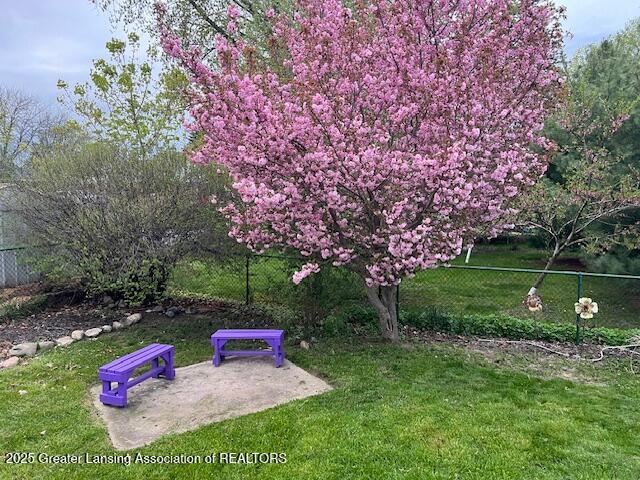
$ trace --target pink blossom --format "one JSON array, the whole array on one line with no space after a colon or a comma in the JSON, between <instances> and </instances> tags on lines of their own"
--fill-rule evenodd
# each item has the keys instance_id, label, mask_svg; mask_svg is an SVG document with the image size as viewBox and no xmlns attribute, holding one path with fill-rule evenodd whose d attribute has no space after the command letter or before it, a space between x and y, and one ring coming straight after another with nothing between
<instances>
[{"instance_id":1,"label":"pink blossom","mask_svg":"<svg viewBox=\"0 0 640 480\"><path fill-rule=\"evenodd\" d=\"M461 252L463 242L471 243L480 231L495 235L505 228L504 216L512 211L513 197L527 191L546 169L549 143L539 132L562 80L554 65L561 51L560 11L547 2L521 1L516 15L509 0L438 0L349 2L349 9L339 0L299 0L294 18L268 10L275 38L266 44L286 50L273 53L273 58L285 58L283 69L248 71L245 44L216 38L218 61L213 69L203 64L198 51L187 50L163 27L163 47L167 53L179 59L191 75L191 131L203 133L203 146L192 157L193 162L219 164L229 173L242 204L221 208L232 224L230 235L258 252L270 246L288 247L315 261L347 266L361 275L368 285L396 285L406 276L451 260ZM295 284L320 268L319 263L309 263L293 276ZM242 20L232 6L228 14L233 21Z\"/></svg>"},{"instance_id":2,"label":"pink blossom","mask_svg":"<svg viewBox=\"0 0 640 480\"><path fill-rule=\"evenodd\" d=\"M311 274L316 273L320 271L320 266L316 263L307 263L298 271L293 274L292 280L295 285L300 284L302 280Z\"/></svg>"}]
</instances>

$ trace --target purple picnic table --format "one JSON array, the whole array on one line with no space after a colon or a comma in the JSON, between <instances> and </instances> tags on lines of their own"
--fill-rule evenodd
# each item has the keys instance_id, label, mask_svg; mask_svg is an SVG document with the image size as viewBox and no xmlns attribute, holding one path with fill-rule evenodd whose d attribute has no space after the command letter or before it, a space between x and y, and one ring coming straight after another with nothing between
<instances>
[{"instance_id":1,"label":"purple picnic table","mask_svg":"<svg viewBox=\"0 0 640 480\"><path fill-rule=\"evenodd\" d=\"M211 343L214 348L213 364L217 368L223 359L230 356L273 356L275 360L275 367L281 367L285 354L283 345L285 330L267 329L221 329L212 334L211 339ZM224 349L225 344L231 340L263 340L272 348L269 350L228 350Z\"/></svg>"},{"instance_id":2,"label":"purple picnic table","mask_svg":"<svg viewBox=\"0 0 640 480\"><path fill-rule=\"evenodd\" d=\"M157 378L161 375L170 380L175 379L175 371L173 362L175 350L172 345L156 344L151 344L143 348L119 358L99 368L99 378L102 382L102 392L99 399L103 404L121 407L126 406L128 389L151 377ZM150 365L150 369L135 378L130 378L135 370L146 365ZM117 386L112 389L112 382L116 382Z\"/></svg>"}]
</instances>

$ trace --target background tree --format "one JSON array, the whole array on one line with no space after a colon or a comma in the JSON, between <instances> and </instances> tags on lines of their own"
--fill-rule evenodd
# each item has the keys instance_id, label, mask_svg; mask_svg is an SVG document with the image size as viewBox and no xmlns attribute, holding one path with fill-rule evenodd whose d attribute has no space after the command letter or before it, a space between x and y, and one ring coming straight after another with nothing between
<instances>
[{"instance_id":1,"label":"background tree","mask_svg":"<svg viewBox=\"0 0 640 480\"><path fill-rule=\"evenodd\" d=\"M199 47L202 54L202 60L206 62L216 62L215 50L213 46L218 35L230 41L239 38L245 39L254 46L258 55L265 61L270 60L266 43L271 34L271 24L266 14L270 10L281 12L291 12L295 3L293 0L175 0L170 2L165 2L165 21L172 26L173 33L180 38L184 47ZM137 31L142 31L152 38L157 38L159 33L154 11L154 2L147 0L92 0L100 9L108 13L112 22ZM228 20L226 13L229 7L235 7L243 20L240 28L228 28ZM271 66L276 67L276 61Z\"/></svg>"},{"instance_id":2,"label":"background tree","mask_svg":"<svg viewBox=\"0 0 640 480\"><path fill-rule=\"evenodd\" d=\"M637 20L630 23L624 31L596 45L591 46L578 53L567 68L568 97L563 108L547 125L547 133L559 146L558 154L554 156L544 181L539 184L534 195L523 198L521 217L523 224L535 227L549 246L550 252L545 270L550 269L558 257L568 249L579 247L583 257L587 258L590 267L614 273L634 273L633 265L640 267L640 251L638 247L638 229L640 225L640 204L638 198L640 183L640 137L637 133L640 121L640 24ZM542 272L534 283L530 295L541 285L546 275Z\"/></svg>"},{"instance_id":3,"label":"background tree","mask_svg":"<svg viewBox=\"0 0 640 480\"><path fill-rule=\"evenodd\" d=\"M627 104L629 117L615 134L608 139L607 147L622 159L619 168L640 168L640 106L640 96L640 18L630 22L624 30L600 43L591 46L578 53L572 63L572 76L600 98L611 104ZM615 273L640 274L640 249L635 245L633 228L629 230L631 234L619 238L620 242L614 242L609 248L585 252L585 258L591 270ZM640 223L640 209L631 209L615 220L596 227L607 234L622 227Z\"/></svg>"},{"instance_id":4,"label":"background tree","mask_svg":"<svg viewBox=\"0 0 640 480\"><path fill-rule=\"evenodd\" d=\"M179 126L185 106L181 101L180 90L185 86L186 78L176 69L166 70L155 76L151 63L139 59L140 40L137 34L128 34L128 43L117 39L107 42L106 47L110 55L109 59L94 60L89 82L71 87L61 79L57 84L64 94L59 98L82 119L85 129L99 139L107 139L136 151L141 157L146 157L166 148L179 140Z\"/></svg>"},{"instance_id":5,"label":"background tree","mask_svg":"<svg viewBox=\"0 0 640 480\"><path fill-rule=\"evenodd\" d=\"M579 246L591 252L610 248L614 244L630 244L638 241L637 226L625 221L625 215L640 206L640 170L627 162L610 147L610 140L627 118L627 113L610 110L608 121L603 119L603 106L598 99L590 98L588 93L580 89L580 85L574 85L567 103L555 119L552 129L556 138L560 138L560 149L552 161L555 174L561 178L555 182L547 178L537 184L532 194L521 198L519 207L524 224L536 228L551 247L551 252L543 272L536 279L528 295L534 295L558 257L568 249Z\"/></svg>"},{"instance_id":6,"label":"background tree","mask_svg":"<svg viewBox=\"0 0 640 480\"><path fill-rule=\"evenodd\" d=\"M47 134L56 125L62 122L62 117L53 113L35 98L18 90L0 86L0 181L6 181L15 179L24 162L28 160L34 146L42 142Z\"/></svg>"},{"instance_id":7,"label":"background tree","mask_svg":"<svg viewBox=\"0 0 640 480\"><path fill-rule=\"evenodd\" d=\"M196 163L218 162L228 169L243 204L231 204L223 210L233 223L230 234L257 252L275 246L294 249L311 260L292 276L297 284L323 264L344 265L364 280L368 297L378 314L384 338L399 340L394 288L404 277L459 255L464 240L472 238L480 226L494 234L502 229L507 200L533 184L546 168L545 156L530 149L530 145L548 146L539 133L559 76L553 67L561 50L560 12L545 2L526 0L515 6L506 1L353 2L352 9L339 1L303 0L293 17L272 12L275 36L267 42L276 57L284 57L283 69L271 69L253 60L255 49L240 40L215 39L220 69L212 70L201 61L202 52L196 48L182 49L181 41L165 28L163 46L168 53L181 59L193 78L191 96L192 131L204 132L203 146L192 156ZM242 18L237 8L230 8L227 29L241 28Z\"/></svg>"}]
</instances>

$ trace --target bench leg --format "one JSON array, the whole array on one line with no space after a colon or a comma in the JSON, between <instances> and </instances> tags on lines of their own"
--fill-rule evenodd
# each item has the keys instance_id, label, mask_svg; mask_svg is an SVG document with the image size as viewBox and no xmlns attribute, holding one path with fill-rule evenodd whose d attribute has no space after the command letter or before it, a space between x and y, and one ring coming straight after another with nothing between
<instances>
[{"instance_id":1,"label":"bench leg","mask_svg":"<svg viewBox=\"0 0 640 480\"><path fill-rule=\"evenodd\" d=\"M214 366L214 367L218 367L220 364L221 359L220 356L220 347L219 342L216 338L213 345L214 349L214 353L212 361Z\"/></svg>"},{"instance_id":2,"label":"bench leg","mask_svg":"<svg viewBox=\"0 0 640 480\"><path fill-rule=\"evenodd\" d=\"M278 342L276 345L275 352L275 367L277 368L281 366L283 362L284 358L284 350L282 344Z\"/></svg>"},{"instance_id":3,"label":"bench leg","mask_svg":"<svg viewBox=\"0 0 640 480\"><path fill-rule=\"evenodd\" d=\"M280 367L284 358L284 353L281 342L278 340L265 340L267 344L271 347L272 350L276 368Z\"/></svg>"},{"instance_id":4,"label":"bench leg","mask_svg":"<svg viewBox=\"0 0 640 480\"><path fill-rule=\"evenodd\" d=\"M101 379L102 385L102 390L99 399L104 405L120 407L125 407L127 404L127 388L128 380L125 378L119 378L116 380L107 380ZM116 388L112 388L113 383L117 384Z\"/></svg>"},{"instance_id":5,"label":"bench leg","mask_svg":"<svg viewBox=\"0 0 640 480\"><path fill-rule=\"evenodd\" d=\"M102 380L102 393L107 395L110 394L111 394L111 383L110 381Z\"/></svg>"},{"instance_id":6,"label":"bench leg","mask_svg":"<svg viewBox=\"0 0 640 480\"><path fill-rule=\"evenodd\" d=\"M224 355L220 354L225 345L227 341L219 339L215 339L214 342L213 347L214 345L213 365L217 367L219 366L222 360L224 360Z\"/></svg>"},{"instance_id":7,"label":"bench leg","mask_svg":"<svg viewBox=\"0 0 640 480\"><path fill-rule=\"evenodd\" d=\"M167 380L171 380L175 379L174 356L174 350L171 350L162 356L164 363L164 370L163 375Z\"/></svg>"},{"instance_id":8,"label":"bench leg","mask_svg":"<svg viewBox=\"0 0 640 480\"><path fill-rule=\"evenodd\" d=\"M158 358L151 360L151 368L153 369L157 369L159 366L159 360ZM159 377L162 372L159 372L152 377L155 378L159 378Z\"/></svg>"},{"instance_id":9,"label":"bench leg","mask_svg":"<svg viewBox=\"0 0 640 480\"><path fill-rule=\"evenodd\" d=\"M127 405L127 381L123 381L125 382L118 382L117 393L117 406L124 407Z\"/></svg>"}]
</instances>

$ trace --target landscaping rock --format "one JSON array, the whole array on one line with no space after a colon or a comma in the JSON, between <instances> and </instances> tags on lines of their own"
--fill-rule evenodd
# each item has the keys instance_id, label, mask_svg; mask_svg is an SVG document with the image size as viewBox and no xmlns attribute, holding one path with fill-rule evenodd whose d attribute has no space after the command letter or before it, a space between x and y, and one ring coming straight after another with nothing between
<instances>
[{"instance_id":1,"label":"landscaping rock","mask_svg":"<svg viewBox=\"0 0 640 480\"><path fill-rule=\"evenodd\" d=\"M117 304L116 306L116 303L110 303L108 306L108 308L112 309L116 308Z\"/></svg>"},{"instance_id":2,"label":"landscaping rock","mask_svg":"<svg viewBox=\"0 0 640 480\"><path fill-rule=\"evenodd\" d=\"M102 333L102 328L98 327L94 328L92 328L85 331L84 333L86 337L91 338L96 337Z\"/></svg>"},{"instance_id":3,"label":"landscaping rock","mask_svg":"<svg viewBox=\"0 0 640 480\"><path fill-rule=\"evenodd\" d=\"M0 367L1 369L10 368L17 366L19 363L19 357L15 356L13 356L8 358L1 362L0 363Z\"/></svg>"},{"instance_id":4,"label":"landscaping rock","mask_svg":"<svg viewBox=\"0 0 640 480\"><path fill-rule=\"evenodd\" d=\"M65 336L56 340L56 345L60 347L64 347L69 345L75 341L71 336Z\"/></svg>"},{"instance_id":5,"label":"landscaping rock","mask_svg":"<svg viewBox=\"0 0 640 480\"><path fill-rule=\"evenodd\" d=\"M56 344L54 341L41 341L39 342L38 343L38 349L44 351L44 350L48 350L54 348Z\"/></svg>"},{"instance_id":6,"label":"landscaping rock","mask_svg":"<svg viewBox=\"0 0 640 480\"><path fill-rule=\"evenodd\" d=\"M117 307L120 308L126 308L126 302L124 300L120 300L117 304Z\"/></svg>"},{"instance_id":7,"label":"landscaping rock","mask_svg":"<svg viewBox=\"0 0 640 480\"><path fill-rule=\"evenodd\" d=\"M119 329L123 328L123 324L121 322L115 321L112 324L113 330L121 330Z\"/></svg>"},{"instance_id":8,"label":"landscaping rock","mask_svg":"<svg viewBox=\"0 0 640 480\"><path fill-rule=\"evenodd\" d=\"M16 345L9 350L9 356L31 356L35 355L38 347L38 344L34 342L27 342L29 343L24 343Z\"/></svg>"},{"instance_id":9,"label":"landscaping rock","mask_svg":"<svg viewBox=\"0 0 640 480\"><path fill-rule=\"evenodd\" d=\"M126 317L126 318L123 322L125 326L130 326L140 321L142 317L143 316L139 313L135 313Z\"/></svg>"},{"instance_id":10,"label":"landscaping rock","mask_svg":"<svg viewBox=\"0 0 640 480\"><path fill-rule=\"evenodd\" d=\"M148 310L148 312L153 313L160 313L164 311L164 307L163 309L162 305L157 305L152 308Z\"/></svg>"},{"instance_id":11,"label":"landscaping rock","mask_svg":"<svg viewBox=\"0 0 640 480\"><path fill-rule=\"evenodd\" d=\"M74 330L71 334L71 338L74 340L82 340L84 337L84 331L82 330Z\"/></svg>"},{"instance_id":12,"label":"landscaping rock","mask_svg":"<svg viewBox=\"0 0 640 480\"><path fill-rule=\"evenodd\" d=\"M106 296L103 296L101 303L106 306L110 305L110 304L114 303L113 298L108 295L104 295Z\"/></svg>"},{"instance_id":13,"label":"landscaping rock","mask_svg":"<svg viewBox=\"0 0 640 480\"><path fill-rule=\"evenodd\" d=\"M107 333L112 331L112 326L110 325L103 325L101 328L103 332Z\"/></svg>"},{"instance_id":14,"label":"landscaping rock","mask_svg":"<svg viewBox=\"0 0 640 480\"><path fill-rule=\"evenodd\" d=\"M300 346L302 349L309 350L310 348L310 344L306 341L304 340L300 342Z\"/></svg>"}]
</instances>

